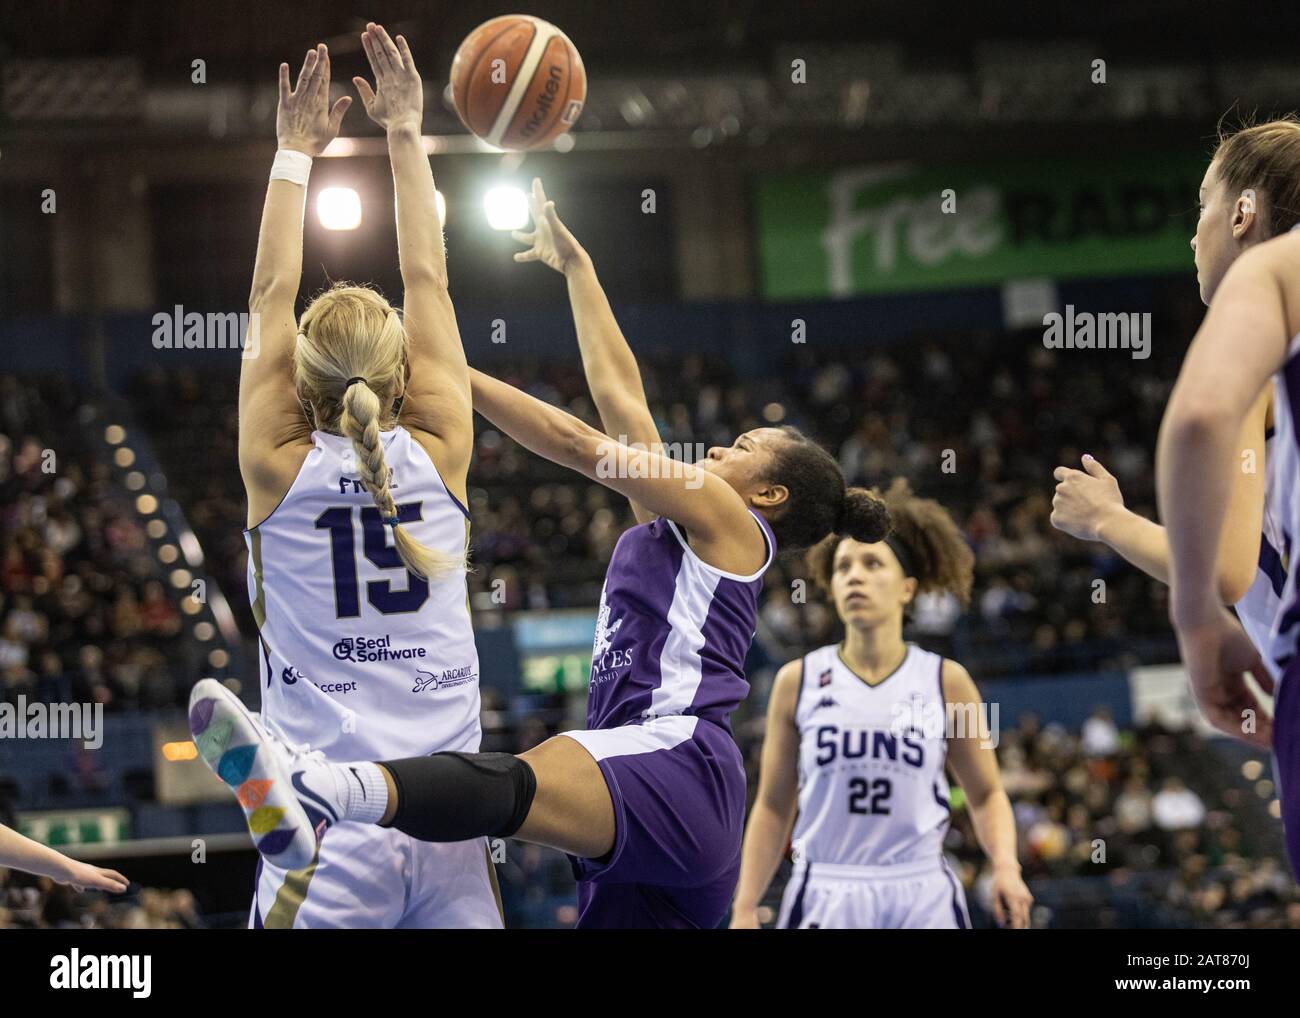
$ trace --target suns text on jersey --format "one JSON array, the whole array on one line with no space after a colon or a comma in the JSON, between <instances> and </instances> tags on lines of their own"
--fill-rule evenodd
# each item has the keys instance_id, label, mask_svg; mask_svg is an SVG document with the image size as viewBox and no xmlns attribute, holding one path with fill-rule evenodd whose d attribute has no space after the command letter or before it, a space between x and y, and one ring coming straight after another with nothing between
<instances>
[{"instance_id":1,"label":"suns text on jersey","mask_svg":"<svg viewBox=\"0 0 1300 1018\"><path fill-rule=\"evenodd\" d=\"M841 729L835 725L823 725L816 730L816 744L818 751L816 762L819 766L829 765L838 759L849 760L867 758L875 760L887 759L892 762L899 762L918 768L924 765L925 753L923 743L909 734L896 735L886 730L854 729Z\"/></svg>"}]
</instances>

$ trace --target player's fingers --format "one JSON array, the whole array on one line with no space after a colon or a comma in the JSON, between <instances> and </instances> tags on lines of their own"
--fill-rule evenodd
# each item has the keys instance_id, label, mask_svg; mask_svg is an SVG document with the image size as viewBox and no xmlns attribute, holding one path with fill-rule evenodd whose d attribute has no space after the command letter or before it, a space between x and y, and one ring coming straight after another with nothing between
<instances>
[{"instance_id":1,"label":"player's fingers","mask_svg":"<svg viewBox=\"0 0 1300 1018\"><path fill-rule=\"evenodd\" d=\"M335 102L330 114L329 121L329 125L332 132L337 133L340 127L343 119L352 102L351 96L343 96Z\"/></svg>"},{"instance_id":2,"label":"player's fingers","mask_svg":"<svg viewBox=\"0 0 1300 1018\"><path fill-rule=\"evenodd\" d=\"M372 105L375 100L375 93L367 80L359 76L352 79L364 106L368 108Z\"/></svg>"},{"instance_id":3,"label":"player's fingers","mask_svg":"<svg viewBox=\"0 0 1300 1018\"><path fill-rule=\"evenodd\" d=\"M124 876L114 871L105 870L98 873L96 879L87 885L97 889L111 891L115 893L121 893L125 891L129 883Z\"/></svg>"},{"instance_id":4,"label":"player's fingers","mask_svg":"<svg viewBox=\"0 0 1300 1018\"><path fill-rule=\"evenodd\" d=\"M290 87L289 70L289 64L282 62L279 67L278 78L279 98L281 105L288 99L291 93Z\"/></svg>"},{"instance_id":5,"label":"player's fingers","mask_svg":"<svg viewBox=\"0 0 1300 1018\"><path fill-rule=\"evenodd\" d=\"M316 52L314 49L308 51L306 55L295 86L295 94L303 90L304 85L309 84L312 72L316 63Z\"/></svg>"},{"instance_id":6,"label":"player's fingers","mask_svg":"<svg viewBox=\"0 0 1300 1018\"><path fill-rule=\"evenodd\" d=\"M1262 690L1271 696L1275 694L1275 683L1271 673L1261 658L1256 657L1248 669Z\"/></svg>"},{"instance_id":7,"label":"player's fingers","mask_svg":"<svg viewBox=\"0 0 1300 1018\"><path fill-rule=\"evenodd\" d=\"M532 183L532 196L537 202L539 207L543 207L546 204L547 200L542 182L539 177L534 177Z\"/></svg>"},{"instance_id":8,"label":"player's fingers","mask_svg":"<svg viewBox=\"0 0 1300 1018\"><path fill-rule=\"evenodd\" d=\"M396 42L403 68L407 70L414 70L414 61L408 44L404 37L399 34L396 38Z\"/></svg>"},{"instance_id":9,"label":"player's fingers","mask_svg":"<svg viewBox=\"0 0 1300 1018\"><path fill-rule=\"evenodd\" d=\"M529 262L538 260L539 256L535 251L530 249L530 250L515 253L513 257L515 262Z\"/></svg>"},{"instance_id":10,"label":"player's fingers","mask_svg":"<svg viewBox=\"0 0 1300 1018\"><path fill-rule=\"evenodd\" d=\"M544 202L544 197L540 192L538 179L534 178L533 184L528 195L528 202L530 215L535 225L539 223L543 216Z\"/></svg>"},{"instance_id":11,"label":"player's fingers","mask_svg":"<svg viewBox=\"0 0 1300 1018\"><path fill-rule=\"evenodd\" d=\"M387 54L383 49L373 25L372 24L363 37L363 43L375 74L378 81L382 85L382 78L387 77L389 73L389 64Z\"/></svg>"},{"instance_id":12,"label":"player's fingers","mask_svg":"<svg viewBox=\"0 0 1300 1018\"><path fill-rule=\"evenodd\" d=\"M401 59L399 51L384 27L377 24L374 28L378 43L378 49L383 55L388 64L390 71L395 71L401 68Z\"/></svg>"},{"instance_id":13,"label":"player's fingers","mask_svg":"<svg viewBox=\"0 0 1300 1018\"><path fill-rule=\"evenodd\" d=\"M313 69L310 81L310 95L312 99L319 99L321 93L328 88L328 60L327 51L324 45L320 43L316 50L316 62Z\"/></svg>"},{"instance_id":14,"label":"player's fingers","mask_svg":"<svg viewBox=\"0 0 1300 1018\"><path fill-rule=\"evenodd\" d=\"M1063 466L1059 466L1053 470L1053 478L1059 482L1063 482L1072 475L1080 472Z\"/></svg>"},{"instance_id":15,"label":"player's fingers","mask_svg":"<svg viewBox=\"0 0 1300 1018\"><path fill-rule=\"evenodd\" d=\"M1244 736L1253 744L1265 749L1271 749L1273 741L1272 719L1258 698L1250 693L1246 704L1238 709L1236 717L1239 733Z\"/></svg>"},{"instance_id":16,"label":"player's fingers","mask_svg":"<svg viewBox=\"0 0 1300 1018\"><path fill-rule=\"evenodd\" d=\"M544 207L544 213L547 220L553 228L563 234L567 234L567 230L559 219L558 214L556 210L554 201L547 201Z\"/></svg>"},{"instance_id":17,"label":"player's fingers","mask_svg":"<svg viewBox=\"0 0 1300 1018\"><path fill-rule=\"evenodd\" d=\"M1271 721L1251 696L1249 704L1244 697L1231 703L1217 705L1207 713L1207 718L1213 726L1232 737L1263 748L1271 747Z\"/></svg>"},{"instance_id":18,"label":"player's fingers","mask_svg":"<svg viewBox=\"0 0 1300 1018\"><path fill-rule=\"evenodd\" d=\"M998 926L1005 926L1008 916L1007 902L1004 893L999 890L994 893L992 897L992 901L994 916L996 922Z\"/></svg>"},{"instance_id":19,"label":"player's fingers","mask_svg":"<svg viewBox=\"0 0 1300 1018\"><path fill-rule=\"evenodd\" d=\"M1101 478L1108 478L1112 476L1100 462L1089 454L1083 454L1082 461L1085 471L1094 477Z\"/></svg>"},{"instance_id":20,"label":"player's fingers","mask_svg":"<svg viewBox=\"0 0 1300 1018\"><path fill-rule=\"evenodd\" d=\"M1253 726L1258 726L1268 719L1268 715L1255 691L1245 681L1244 674L1236 673L1229 677L1232 681L1231 693L1224 706L1234 717L1237 724L1243 728L1249 723ZM1246 670L1254 674L1253 662Z\"/></svg>"},{"instance_id":21,"label":"player's fingers","mask_svg":"<svg viewBox=\"0 0 1300 1018\"><path fill-rule=\"evenodd\" d=\"M511 237L518 242L530 246L534 244L536 235L534 232L528 232L516 230L511 232Z\"/></svg>"},{"instance_id":22,"label":"player's fingers","mask_svg":"<svg viewBox=\"0 0 1300 1018\"><path fill-rule=\"evenodd\" d=\"M1228 734L1257 748L1267 750L1272 749L1272 723L1262 711L1258 711L1255 716L1255 723L1253 727L1248 728L1243 718L1237 718L1234 726L1230 726L1227 730Z\"/></svg>"},{"instance_id":23,"label":"player's fingers","mask_svg":"<svg viewBox=\"0 0 1300 1018\"><path fill-rule=\"evenodd\" d=\"M376 82L378 85L382 70L381 61L377 55L375 42L369 31L363 32L361 38L364 51L371 68L376 78Z\"/></svg>"}]
</instances>

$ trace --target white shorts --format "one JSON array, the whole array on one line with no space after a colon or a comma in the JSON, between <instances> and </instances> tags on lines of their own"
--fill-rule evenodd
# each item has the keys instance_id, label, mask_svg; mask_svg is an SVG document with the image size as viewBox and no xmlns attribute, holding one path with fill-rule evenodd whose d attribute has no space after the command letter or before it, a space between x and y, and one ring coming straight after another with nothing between
<instances>
[{"instance_id":1,"label":"white shorts","mask_svg":"<svg viewBox=\"0 0 1300 1018\"><path fill-rule=\"evenodd\" d=\"M942 858L882 866L864 867L814 863L797 863L784 892L777 928L873 929L967 929L971 927L963 889Z\"/></svg>"},{"instance_id":2,"label":"white shorts","mask_svg":"<svg viewBox=\"0 0 1300 1018\"><path fill-rule=\"evenodd\" d=\"M487 838L451 843L422 842L394 829L343 821L327 830L321 841L316 862L301 870L285 871L260 859L253 905L250 911L250 928L503 928L503 918Z\"/></svg>"}]
</instances>

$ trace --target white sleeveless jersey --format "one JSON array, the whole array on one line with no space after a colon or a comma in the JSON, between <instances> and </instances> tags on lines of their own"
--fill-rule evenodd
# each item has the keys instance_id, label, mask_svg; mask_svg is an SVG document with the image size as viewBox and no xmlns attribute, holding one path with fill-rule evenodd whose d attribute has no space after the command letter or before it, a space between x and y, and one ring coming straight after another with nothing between
<instances>
[{"instance_id":1,"label":"white sleeveless jersey","mask_svg":"<svg viewBox=\"0 0 1300 1018\"><path fill-rule=\"evenodd\" d=\"M1284 567L1289 564L1290 552L1300 531L1300 430L1300 334L1290 341L1284 366L1274 377L1274 439L1269 450L1276 465L1275 479L1281 531L1278 551ZM1281 597L1281 603L1272 627L1269 656L1276 675L1282 673L1295 654L1300 636L1300 593L1297 589L1300 570L1288 571Z\"/></svg>"},{"instance_id":2,"label":"white sleeveless jersey","mask_svg":"<svg viewBox=\"0 0 1300 1018\"><path fill-rule=\"evenodd\" d=\"M1243 628L1268 665L1272 666L1269 650L1273 625L1279 613L1281 597L1287 577L1287 560L1283 553L1283 514L1286 507L1281 495L1285 489L1278 482L1277 454L1281 444L1275 438L1279 387L1276 378L1272 379L1275 426L1265 437L1265 475L1264 512L1258 563L1255 577L1245 596L1234 606Z\"/></svg>"},{"instance_id":3,"label":"white sleeveless jersey","mask_svg":"<svg viewBox=\"0 0 1300 1018\"><path fill-rule=\"evenodd\" d=\"M312 436L314 446L281 504L259 526L247 531L249 592L260 636L262 713L274 732L293 743L306 744L336 761L396 759L442 751L477 751L480 741L478 665L463 571L437 580L422 580L403 567L394 547L392 528L384 524L355 467L355 456L350 439L317 431ZM404 530L425 545L456 557L465 554L469 525L467 512L450 494L427 453L401 426L380 434L391 473L391 489Z\"/></svg>"},{"instance_id":4,"label":"white sleeveless jersey","mask_svg":"<svg viewBox=\"0 0 1300 1018\"><path fill-rule=\"evenodd\" d=\"M799 811L792 839L796 863L874 866L939 859L949 820L944 701L941 676L943 658L909 643L906 657L897 670L873 687L845 666L836 644L822 647L805 656L794 721L799 731Z\"/></svg>"}]
</instances>

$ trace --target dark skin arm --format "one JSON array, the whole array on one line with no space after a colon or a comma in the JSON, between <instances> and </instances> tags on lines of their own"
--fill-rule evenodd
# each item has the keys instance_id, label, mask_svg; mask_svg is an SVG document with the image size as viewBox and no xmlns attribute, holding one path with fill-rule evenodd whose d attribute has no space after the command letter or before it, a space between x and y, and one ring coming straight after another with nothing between
<instances>
[{"instance_id":1,"label":"dark skin arm","mask_svg":"<svg viewBox=\"0 0 1300 1018\"><path fill-rule=\"evenodd\" d=\"M497 427L533 453L576 471L641 504L654 515L666 517L688 530L693 550L706 563L724 571L747 575L761 568L767 554L763 537L742 497L728 482L696 465L682 463L652 451L628 448L570 415L480 371L470 369L474 408Z\"/></svg>"}]
</instances>

